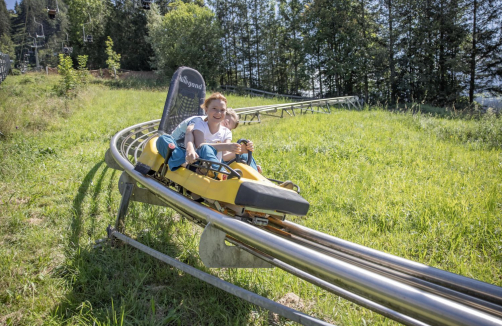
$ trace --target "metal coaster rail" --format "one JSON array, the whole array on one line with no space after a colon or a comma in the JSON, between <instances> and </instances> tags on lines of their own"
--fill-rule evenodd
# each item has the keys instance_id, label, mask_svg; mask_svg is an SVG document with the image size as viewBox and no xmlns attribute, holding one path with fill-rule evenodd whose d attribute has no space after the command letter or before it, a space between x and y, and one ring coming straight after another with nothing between
<instances>
[{"instance_id":1,"label":"metal coaster rail","mask_svg":"<svg viewBox=\"0 0 502 326\"><path fill-rule=\"evenodd\" d=\"M251 95L256 96L260 96L264 97L268 96L278 98L284 98L293 99L304 100L313 99L310 97L308 97L293 95L280 94L272 92L264 91L259 89L244 87L240 87L229 85L220 85L219 89L220 88L228 92L232 92L243 91L247 92Z\"/></svg>"},{"instance_id":2,"label":"metal coaster rail","mask_svg":"<svg viewBox=\"0 0 502 326\"><path fill-rule=\"evenodd\" d=\"M106 161L110 167L124 171L119 186L123 195L115 228L110 230L110 237L116 237L150 254L121 232L129 200L133 200L170 207L191 221L204 228L204 232L220 232L228 242L233 243L237 249L284 270L328 291L338 295L405 325L502 325L502 288L371 249L286 221L271 219L268 227L254 226L224 215L189 199L181 193L135 171L134 166L147 140L155 134L159 120L154 120L129 127L117 133L112 139ZM235 286L221 285L229 292L300 323L307 325L325 325L326 323L298 312L286 310L276 303L250 296L245 290ZM172 265L170 260L159 253L154 256ZM206 276L195 276L205 280Z\"/></svg>"},{"instance_id":3,"label":"metal coaster rail","mask_svg":"<svg viewBox=\"0 0 502 326\"><path fill-rule=\"evenodd\" d=\"M282 104L257 106L251 107L246 107L234 109L241 119L241 123L246 124L257 123L261 122L261 115L271 116L280 118L284 117L284 113L290 116L296 116L295 110L300 110L300 114L313 113L330 113L332 108L338 106L349 108L360 109L361 105L358 96L347 96L341 97L311 100L299 102L294 102Z\"/></svg>"}]
</instances>

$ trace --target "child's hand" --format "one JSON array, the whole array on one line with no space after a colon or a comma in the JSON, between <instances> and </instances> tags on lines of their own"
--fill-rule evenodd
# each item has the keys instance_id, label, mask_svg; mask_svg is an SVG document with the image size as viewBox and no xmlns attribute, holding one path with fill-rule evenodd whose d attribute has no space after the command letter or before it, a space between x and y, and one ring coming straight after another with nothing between
<instances>
[{"instance_id":1,"label":"child's hand","mask_svg":"<svg viewBox=\"0 0 502 326\"><path fill-rule=\"evenodd\" d=\"M246 147L247 151L254 151L254 145L252 141L248 140Z\"/></svg>"},{"instance_id":2,"label":"child's hand","mask_svg":"<svg viewBox=\"0 0 502 326\"><path fill-rule=\"evenodd\" d=\"M247 143L242 143L241 146L241 153L248 153L248 151L254 151L254 146L253 142L248 140Z\"/></svg>"},{"instance_id":3,"label":"child's hand","mask_svg":"<svg viewBox=\"0 0 502 326\"><path fill-rule=\"evenodd\" d=\"M186 162L191 164L192 163L196 161L199 157L199 156L195 151L191 151L187 150L186 155Z\"/></svg>"},{"instance_id":4,"label":"child's hand","mask_svg":"<svg viewBox=\"0 0 502 326\"><path fill-rule=\"evenodd\" d=\"M242 152L241 145L237 143L228 143L227 146L227 151L230 152L237 154L240 154Z\"/></svg>"}]
</instances>

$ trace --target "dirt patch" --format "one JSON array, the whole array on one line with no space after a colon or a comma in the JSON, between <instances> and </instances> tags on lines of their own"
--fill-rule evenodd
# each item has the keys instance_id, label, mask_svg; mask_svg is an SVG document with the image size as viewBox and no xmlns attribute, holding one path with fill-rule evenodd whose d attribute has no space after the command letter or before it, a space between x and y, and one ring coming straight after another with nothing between
<instances>
[{"instance_id":1,"label":"dirt patch","mask_svg":"<svg viewBox=\"0 0 502 326\"><path fill-rule=\"evenodd\" d=\"M31 225L40 225L43 220L40 218L33 217L28 219L28 223Z\"/></svg>"},{"instance_id":2,"label":"dirt patch","mask_svg":"<svg viewBox=\"0 0 502 326\"><path fill-rule=\"evenodd\" d=\"M10 198L5 200L0 199L0 205L5 205L7 204L12 205L19 206L27 204L30 200L30 198L22 197L11 198L13 197Z\"/></svg>"},{"instance_id":3,"label":"dirt patch","mask_svg":"<svg viewBox=\"0 0 502 326\"><path fill-rule=\"evenodd\" d=\"M302 299L297 295L293 293L287 293L281 298L276 302L295 310L302 311L305 307L305 305ZM269 315L269 320L270 324L274 325L278 324L280 320L280 316L276 313L270 312Z\"/></svg>"}]
</instances>

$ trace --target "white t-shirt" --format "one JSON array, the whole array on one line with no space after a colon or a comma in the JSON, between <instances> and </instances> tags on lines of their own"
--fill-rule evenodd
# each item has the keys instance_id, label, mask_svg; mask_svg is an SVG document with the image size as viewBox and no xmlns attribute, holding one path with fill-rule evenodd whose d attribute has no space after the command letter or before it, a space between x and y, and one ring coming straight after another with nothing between
<instances>
[{"instance_id":1,"label":"white t-shirt","mask_svg":"<svg viewBox=\"0 0 502 326\"><path fill-rule=\"evenodd\" d=\"M205 116L193 116L186 119L179 124L171 134L172 138L176 141L178 147L185 148L184 141L187 127L191 125L196 123L198 121L202 121L207 117Z\"/></svg>"},{"instance_id":2,"label":"white t-shirt","mask_svg":"<svg viewBox=\"0 0 502 326\"><path fill-rule=\"evenodd\" d=\"M197 130L201 131L204 135L204 143L222 143L228 140L232 140L232 133L229 129L225 127L220 125L219 129L216 133L212 134L209 129L207 122L202 120L197 120L194 126L194 131ZM222 160L223 151L218 151L217 156L220 161Z\"/></svg>"}]
</instances>

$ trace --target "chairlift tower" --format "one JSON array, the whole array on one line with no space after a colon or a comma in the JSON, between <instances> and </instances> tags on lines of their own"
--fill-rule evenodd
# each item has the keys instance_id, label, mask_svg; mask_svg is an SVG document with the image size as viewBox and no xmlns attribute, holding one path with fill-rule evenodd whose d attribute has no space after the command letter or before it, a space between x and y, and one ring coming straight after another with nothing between
<instances>
[{"instance_id":1,"label":"chairlift tower","mask_svg":"<svg viewBox=\"0 0 502 326\"><path fill-rule=\"evenodd\" d=\"M36 69L35 67L36 71L40 71L41 68L39 63L38 52L38 47L40 47L37 43L36 38L30 35L31 38L33 38L33 45L30 46L35 49Z\"/></svg>"}]
</instances>

